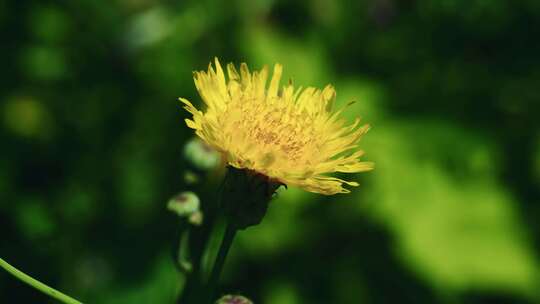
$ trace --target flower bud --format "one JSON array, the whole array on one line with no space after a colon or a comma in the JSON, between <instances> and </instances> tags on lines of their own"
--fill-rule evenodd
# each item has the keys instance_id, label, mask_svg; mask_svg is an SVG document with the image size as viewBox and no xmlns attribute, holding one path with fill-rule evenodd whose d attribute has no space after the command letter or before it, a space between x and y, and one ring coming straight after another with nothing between
<instances>
[{"instance_id":1,"label":"flower bud","mask_svg":"<svg viewBox=\"0 0 540 304\"><path fill-rule=\"evenodd\" d=\"M198 138L193 138L185 145L184 150L184 154L185 158L191 162L196 168L204 171L212 169L218 166L220 162L220 155L218 152Z\"/></svg>"},{"instance_id":2,"label":"flower bud","mask_svg":"<svg viewBox=\"0 0 540 304\"><path fill-rule=\"evenodd\" d=\"M218 304L253 304L253 302L247 298L243 296L239 295L226 295L222 297L215 303Z\"/></svg>"},{"instance_id":3,"label":"flower bud","mask_svg":"<svg viewBox=\"0 0 540 304\"><path fill-rule=\"evenodd\" d=\"M189 216L188 221L192 224L196 226L200 226L202 224L203 220L203 213L200 211L196 211Z\"/></svg>"},{"instance_id":4,"label":"flower bud","mask_svg":"<svg viewBox=\"0 0 540 304\"><path fill-rule=\"evenodd\" d=\"M200 201L198 197L195 193L188 191L178 194L169 200L167 205L167 209L175 213L179 216L183 217L187 217L199 211Z\"/></svg>"},{"instance_id":5,"label":"flower bud","mask_svg":"<svg viewBox=\"0 0 540 304\"><path fill-rule=\"evenodd\" d=\"M189 185L196 184L198 181L199 183L199 176L195 173L189 170L185 170L183 178L185 183Z\"/></svg>"}]
</instances>

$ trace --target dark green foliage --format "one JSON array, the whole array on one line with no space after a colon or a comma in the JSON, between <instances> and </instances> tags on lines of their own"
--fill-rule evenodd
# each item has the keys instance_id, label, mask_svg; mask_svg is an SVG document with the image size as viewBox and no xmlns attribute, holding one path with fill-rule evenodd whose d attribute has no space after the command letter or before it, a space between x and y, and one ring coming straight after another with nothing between
<instances>
[{"instance_id":1,"label":"dark green foliage","mask_svg":"<svg viewBox=\"0 0 540 304\"><path fill-rule=\"evenodd\" d=\"M0 101L0 255L24 271L86 303L174 303L183 282L172 258L179 219L165 208L168 198L186 189L197 192L205 209L217 202L219 176L195 187L182 180L189 163L183 158L183 146L194 134L182 121L188 116L176 99L180 96L199 102L191 71L204 70L215 55L224 63L246 61L254 68L280 61L284 66L284 76L303 86L335 84L339 107L355 99L346 117L361 116L373 127L362 142L368 160L377 162L374 172L354 176L362 185L351 194L329 197L305 193L296 189L280 190L262 224L238 234L223 272L221 294L243 294L257 303L536 303L539 299L540 189L540 1L495 0L400 1L396 0L234 1L83 0L61 1L0 0L1 57ZM0 303L46 303L45 297L0 271ZM201 243L191 239L200 259ZM201 238L209 237L207 231L197 231ZM215 239L209 245L215 251Z\"/></svg>"}]
</instances>

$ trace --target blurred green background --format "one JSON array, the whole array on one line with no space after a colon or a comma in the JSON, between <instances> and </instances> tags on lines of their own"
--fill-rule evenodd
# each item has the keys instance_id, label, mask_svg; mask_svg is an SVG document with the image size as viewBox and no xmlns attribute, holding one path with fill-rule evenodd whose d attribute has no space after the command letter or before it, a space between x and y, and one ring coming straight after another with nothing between
<instances>
[{"instance_id":1,"label":"blurred green background","mask_svg":"<svg viewBox=\"0 0 540 304\"><path fill-rule=\"evenodd\" d=\"M80 0L50 1L0 0L1 55L0 108L1 155L0 160L0 255L14 265L86 303L173 303L183 281L173 266L171 255L178 219L165 208L168 198L190 187L181 178L189 164L183 157L184 144L194 135L182 122L188 115L178 104L179 95L200 104L192 79L192 71L205 69L215 55L223 62L247 62L252 69L277 62L284 64L285 76L301 86L335 84L339 104L358 100L347 114L349 119L359 115L373 127L362 143L369 160L376 162L376 171L354 176L362 185L351 194L327 197L290 189L279 193L262 224L241 233L234 244L223 277L223 290L247 295L257 303L538 303L540 299L540 205L540 2L536 0L376 0L354 1L205 0L191 1L127 0ZM54 302L0 271L0 303L50 303Z\"/></svg>"}]
</instances>

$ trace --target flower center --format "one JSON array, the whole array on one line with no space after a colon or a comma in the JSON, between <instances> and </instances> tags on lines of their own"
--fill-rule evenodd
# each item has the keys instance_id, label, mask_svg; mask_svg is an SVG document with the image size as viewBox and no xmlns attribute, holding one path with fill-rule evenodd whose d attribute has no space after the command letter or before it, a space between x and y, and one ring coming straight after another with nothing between
<instances>
[{"instance_id":1,"label":"flower center","mask_svg":"<svg viewBox=\"0 0 540 304\"><path fill-rule=\"evenodd\" d=\"M260 162L265 167L274 165L279 166L295 166L299 164L305 164L308 160L304 159L311 154L305 151L316 146L318 142L313 120L308 114L292 105L288 105L278 101L263 101L242 101L229 106L224 116L230 127L229 131L233 135L235 144L241 141L246 149L240 151L246 159Z\"/></svg>"}]
</instances>

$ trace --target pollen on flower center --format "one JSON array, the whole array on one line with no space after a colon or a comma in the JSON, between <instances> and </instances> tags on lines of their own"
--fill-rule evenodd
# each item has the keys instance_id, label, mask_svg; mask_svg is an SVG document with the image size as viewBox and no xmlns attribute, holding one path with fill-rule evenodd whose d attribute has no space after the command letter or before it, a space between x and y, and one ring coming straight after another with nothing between
<instances>
[{"instance_id":1,"label":"pollen on flower center","mask_svg":"<svg viewBox=\"0 0 540 304\"><path fill-rule=\"evenodd\" d=\"M240 99L236 102L232 102L226 111L224 117L231 117L237 118L230 121L226 120L222 123L231 125L231 131L236 133L237 137L243 141L249 146L257 147L257 151L261 156L267 167L271 167L275 160L279 160L283 166L284 162L291 166L305 164L306 161L304 156L309 156L306 150L317 145L316 131L314 129L313 121L306 113L302 114L291 105L289 109L281 105L270 102L269 104L265 100L248 102ZM248 157L250 152L256 152L246 148L244 157Z\"/></svg>"}]
</instances>

